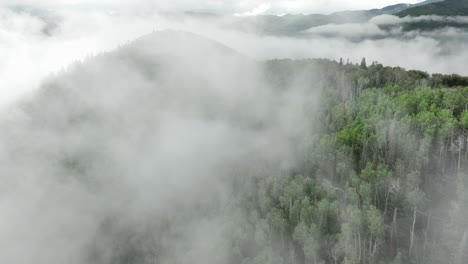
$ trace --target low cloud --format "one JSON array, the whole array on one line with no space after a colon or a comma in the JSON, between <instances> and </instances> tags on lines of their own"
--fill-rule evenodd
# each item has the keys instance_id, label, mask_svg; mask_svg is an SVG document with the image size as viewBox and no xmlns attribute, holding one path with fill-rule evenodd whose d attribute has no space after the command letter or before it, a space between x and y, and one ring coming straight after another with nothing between
<instances>
[{"instance_id":1,"label":"low cloud","mask_svg":"<svg viewBox=\"0 0 468 264\"><path fill-rule=\"evenodd\" d=\"M61 8L66 7L96 9L119 9L144 10L153 9L161 11L177 12L194 10L207 11L226 14L245 13L265 5L269 5L271 14L291 13L296 14L323 13L327 13L345 10L358 10L376 8L381 8L389 5L401 3L399 0L363 0L359 1L339 0L317 0L313 1L291 0L271 0L267 1L261 0L243 0L239 1L227 0L213 0L209 1L193 0L179 0L175 1L165 0L159 0L155 1L147 0L102 0L98 2L91 0L11 0L2 0L3 4L10 5L15 5L17 4L41 6L47 8ZM415 0L408 0L407 3L416 3L421 1Z\"/></svg>"},{"instance_id":2,"label":"low cloud","mask_svg":"<svg viewBox=\"0 0 468 264\"><path fill-rule=\"evenodd\" d=\"M379 25L398 24L406 23L425 22L438 22L453 23L468 24L468 17L460 16L425 16L411 17L409 16L401 18L396 16L390 15L380 15L370 19L370 23Z\"/></svg>"},{"instance_id":3,"label":"low cloud","mask_svg":"<svg viewBox=\"0 0 468 264\"><path fill-rule=\"evenodd\" d=\"M415 31L403 32L398 25L409 21L436 20L444 21L448 18L432 17L410 18L399 18L392 16L378 16L366 23L326 25L309 29L306 33L306 38L260 35L253 31L243 32L232 27L232 17L224 16L206 18L173 14L156 13L151 10L145 12L110 10L81 10L67 7L48 11L58 18L57 25L45 35L44 30L48 23L39 17L24 12L20 13L7 8L1 9L0 24L0 53L2 57L0 61L0 78L2 82L0 89L0 108L35 90L44 78L51 74L56 73L76 61L80 61L90 56L111 50L153 30L175 29L193 32L220 42L254 59L291 58L327 58L337 60L342 57L358 63L362 57L388 65L434 72L468 74L465 62L468 58L468 54L465 40L468 36L466 32L451 28L420 32ZM466 22L465 17L455 17L449 21ZM381 25L394 25L392 30L382 30Z\"/></svg>"},{"instance_id":4,"label":"low cloud","mask_svg":"<svg viewBox=\"0 0 468 264\"><path fill-rule=\"evenodd\" d=\"M227 263L233 245L229 244L243 215L237 201L242 196L229 186L250 185L251 175L266 176L273 172L290 171L300 160L300 146L312 129L311 118L307 118L313 111L317 91L307 86L312 80L299 78L283 92L272 90L257 63L226 47L192 34L168 31L155 33L124 46L115 52L92 58L47 81L35 94L34 98L14 107L4 115L0 123L0 187L1 244L0 262L49 264L64 263L125 263L129 259L137 258L144 262L154 261L157 255L159 263ZM152 250L165 250L157 254Z\"/></svg>"},{"instance_id":5,"label":"low cloud","mask_svg":"<svg viewBox=\"0 0 468 264\"><path fill-rule=\"evenodd\" d=\"M234 16L240 16L238 17L249 16L254 16L261 15L267 12L271 7L271 5L269 4L262 4L252 10L247 12L234 14Z\"/></svg>"},{"instance_id":6,"label":"low cloud","mask_svg":"<svg viewBox=\"0 0 468 264\"><path fill-rule=\"evenodd\" d=\"M306 31L306 34L318 35L334 37L359 38L366 37L370 37L385 36L389 33L378 27L378 25L372 23L358 24L354 24L348 23L350 24L329 24L327 25L314 27Z\"/></svg>"},{"instance_id":7,"label":"low cloud","mask_svg":"<svg viewBox=\"0 0 468 264\"><path fill-rule=\"evenodd\" d=\"M3 107L23 96L32 96L4 110L0 123L0 218L0 262L20 264L97 263L120 263L132 257L148 257L138 261L154 261L151 257L158 255L160 263L223 263L234 250L228 239L236 234L237 221L248 219L235 205L242 193L234 196L228 186L250 187L251 175L269 176L291 170L303 159L302 146L314 129L313 118L317 97L310 84L318 83L309 68L299 73L285 91L273 91L255 60L279 58L349 58L356 63L363 57L386 64L435 72L468 74L468 48L459 38L468 38L466 33L451 29L386 36L377 26L383 21L394 21L395 17L381 17L364 24L330 25L311 29L312 36L305 38L270 36L238 31L228 26L232 18L220 17L197 18L176 14L105 10L57 9L52 12L61 20L50 32L43 32L48 22L32 14L4 8L0 12L0 103ZM162 32L128 43L153 31L167 28L189 31L219 42L215 43L187 33ZM347 38L357 35L382 37L355 41ZM151 251L156 248L165 252L159 254Z\"/></svg>"}]
</instances>

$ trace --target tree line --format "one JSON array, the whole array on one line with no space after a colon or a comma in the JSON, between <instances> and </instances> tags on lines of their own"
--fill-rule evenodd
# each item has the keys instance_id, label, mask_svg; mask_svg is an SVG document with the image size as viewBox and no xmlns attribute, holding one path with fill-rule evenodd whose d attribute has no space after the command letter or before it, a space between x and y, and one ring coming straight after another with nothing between
<instances>
[{"instance_id":1,"label":"tree line","mask_svg":"<svg viewBox=\"0 0 468 264\"><path fill-rule=\"evenodd\" d=\"M237 255L233 257L233 262L248 264L273 263L334 263L358 264L387 263L463 263L468 256L468 222L464 221L468 213L467 172L468 164L468 78L455 75L430 74L420 71L407 71L398 67L385 67L375 62L368 66L364 58L361 64L355 64L322 60L273 60L265 63L266 73L276 89L288 89L289 81L300 71L310 72L317 80L310 87L321 86L319 114L315 115L317 128L311 135L303 163L296 171L268 177L255 177L254 188L250 190L243 201L247 218L251 219L247 234L238 243L234 243Z\"/></svg>"}]
</instances>

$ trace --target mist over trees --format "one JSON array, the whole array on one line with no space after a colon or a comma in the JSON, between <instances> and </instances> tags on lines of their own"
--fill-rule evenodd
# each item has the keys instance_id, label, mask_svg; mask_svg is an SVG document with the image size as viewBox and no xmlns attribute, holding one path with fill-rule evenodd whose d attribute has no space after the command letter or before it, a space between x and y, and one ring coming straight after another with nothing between
<instances>
[{"instance_id":1,"label":"mist over trees","mask_svg":"<svg viewBox=\"0 0 468 264\"><path fill-rule=\"evenodd\" d=\"M345 78L351 85L343 89L338 78L332 78L322 91L322 102L318 119L320 129L313 137L307 160L301 169L264 187L259 185L259 193L265 192L269 195L259 194L259 204L268 203L284 220L271 219L271 214L265 213L265 219L274 223L281 222L285 225L281 230L283 257L290 250L293 257L284 259L283 263L461 263L467 258L466 237L466 226L461 219L455 220L461 215L466 215L466 195L467 133L465 121L468 108L468 89L458 85L453 81L442 81L462 78L458 76L429 75L423 72L384 67L376 62L366 68L364 59L360 66L344 65L333 62L320 62L321 66ZM287 65L301 62L274 61L269 63ZM318 61L309 61L312 65Z\"/></svg>"},{"instance_id":2,"label":"mist over trees","mask_svg":"<svg viewBox=\"0 0 468 264\"><path fill-rule=\"evenodd\" d=\"M0 124L0 146L2 217L0 244L7 248L0 253L0 263L86 263L107 264L152 263L299 264L441 263L462 264L467 257L468 175L468 78L456 75L429 74L425 72L387 66L364 59L359 63L319 59L254 61L225 46L190 33L166 31L144 36L112 52L105 53L76 64L47 80L31 99L25 100L5 113Z\"/></svg>"}]
</instances>

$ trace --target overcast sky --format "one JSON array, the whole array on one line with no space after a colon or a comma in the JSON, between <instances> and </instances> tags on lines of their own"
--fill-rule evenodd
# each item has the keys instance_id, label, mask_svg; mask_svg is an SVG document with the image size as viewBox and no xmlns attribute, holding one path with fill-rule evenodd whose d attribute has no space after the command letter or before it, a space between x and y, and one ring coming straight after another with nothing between
<instances>
[{"instance_id":1,"label":"overcast sky","mask_svg":"<svg viewBox=\"0 0 468 264\"><path fill-rule=\"evenodd\" d=\"M338 59L343 56L357 62L365 55L370 61L376 60L384 64L434 72L468 74L468 69L464 66L468 56L468 51L451 55L450 50L466 51L466 41L458 41L460 33L450 30L443 34L450 34L454 40L443 46L434 37L414 35L404 42L393 38L377 41L368 40L357 43L348 41L341 36L359 36L359 34L385 34L373 23L319 27L311 30L312 33L332 32L338 34L337 38L318 38L310 40L259 36L235 31L230 31L211 21L203 22L177 16L160 15L159 12L207 11L235 15L283 14L288 13L327 13L342 10L377 8L401 2L400 0L247 0L98 0L0 0L0 109L37 88L44 79L66 68L73 63L103 52L110 51L136 38L156 30L174 29L192 32L217 41L253 58L260 59L283 58L323 58ZM14 12L6 7L10 5L30 5L53 10L40 16L32 16L25 12ZM43 34L50 22L44 16L53 16L52 22L57 24L50 35ZM442 32L435 32L434 36L440 38ZM421 2L417 0L406 0L410 3ZM468 39L468 35L462 34L464 38Z\"/></svg>"},{"instance_id":2,"label":"overcast sky","mask_svg":"<svg viewBox=\"0 0 468 264\"><path fill-rule=\"evenodd\" d=\"M380 8L385 6L404 2L409 3L414 3L421 2L421 0L321 0L271 0L267 1L263 0L169 0L102 0L98 1L92 0L0 0L1 3L8 4L28 4L55 7L78 7L119 8L146 8L151 7L166 11L179 11L194 10L213 11L227 13L271 13L275 14L290 13L326 13L343 10L354 9L361 9Z\"/></svg>"}]
</instances>

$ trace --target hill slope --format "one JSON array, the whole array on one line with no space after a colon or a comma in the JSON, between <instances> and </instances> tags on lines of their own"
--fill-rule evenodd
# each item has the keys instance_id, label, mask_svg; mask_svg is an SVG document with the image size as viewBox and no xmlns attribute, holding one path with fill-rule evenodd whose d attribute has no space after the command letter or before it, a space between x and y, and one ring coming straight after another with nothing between
<instances>
[{"instance_id":1,"label":"hill slope","mask_svg":"<svg viewBox=\"0 0 468 264\"><path fill-rule=\"evenodd\" d=\"M466 244L468 205L466 194L468 155L468 87L468 79L456 75L446 76L383 66L377 63L357 65L326 60L278 60L255 62L218 43L190 33L167 31L147 35L116 50L77 64L47 81L36 95L0 120L0 141L1 203L0 244L9 246L0 252L0 263L28 264L33 263L59 264L73 262L78 264L181 263L253 264L358 263L461 263L468 255ZM421 247L425 240L434 242Z\"/></svg>"},{"instance_id":2,"label":"hill slope","mask_svg":"<svg viewBox=\"0 0 468 264\"><path fill-rule=\"evenodd\" d=\"M468 15L468 0L445 0L445 1L428 4L426 5L413 7L400 12L395 15L402 17L409 16L417 17L416 16L430 15L447 16L464 16Z\"/></svg>"},{"instance_id":3,"label":"hill slope","mask_svg":"<svg viewBox=\"0 0 468 264\"><path fill-rule=\"evenodd\" d=\"M293 93L275 93L266 87L257 64L221 44L190 33L168 31L149 34L118 49L76 64L47 81L32 99L18 106L9 120L0 120L0 165L2 186L9 183L12 191L2 189L1 211L9 211L8 216L2 215L1 233L6 234L20 230L24 236L6 235L0 239L2 245L8 237L9 249L0 253L0 262L64 264L72 258L75 263L119 264L136 263L225 263L236 255L232 247L236 227L244 221L240 205L244 190L241 186L250 182L246 175L264 175L256 168L257 163L274 171L287 170L295 164L293 142L302 142L303 130L309 129L302 107L311 97L298 97ZM63 238L74 236L69 242L63 244ZM47 247L42 241L45 236L48 240ZM300 85L290 85L289 90Z\"/></svg>"},{"instance_id":4,"label":"hill slope","mask_svg":"<svg viewBox=\"0 0 468 264\"><path fill-rule=\"evenodd\" d=\"M332 24L361 23L368 22L371 18L382 15L389 15L400 14L406 10L410 9L421 8L423 9L427 6L437 5L442 0L429 0L416 4L405 4L405 3L388 6L380 9L345 11L336 12L328 15L320 14L275 16L273 15L265 15L250 17L244 17L235 19L233 27L239 29L249 31L253 30L259 33L274 35L299 35L304 31L316 27Z\"/></svg>"}]
</instances>

